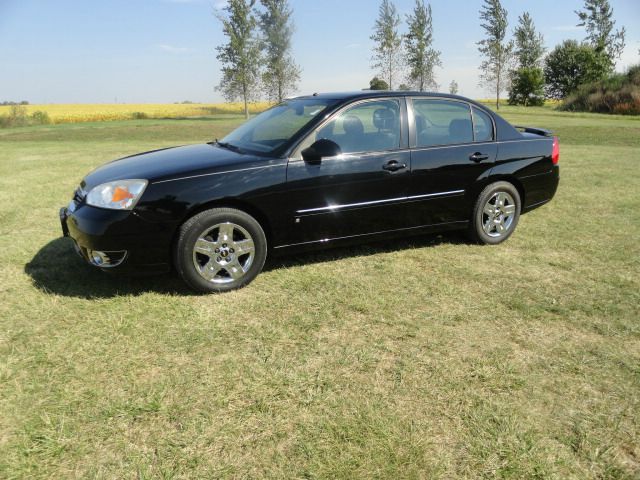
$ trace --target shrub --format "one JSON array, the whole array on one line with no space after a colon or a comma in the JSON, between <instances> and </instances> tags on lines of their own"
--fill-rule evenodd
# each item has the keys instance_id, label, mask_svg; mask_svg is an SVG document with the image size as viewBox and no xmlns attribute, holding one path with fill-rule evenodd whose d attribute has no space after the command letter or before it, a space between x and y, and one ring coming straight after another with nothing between
<instances>
[{"instance_id":1,"label":"shrub","mask_svg":"<svg viewBox=\"0 0 640 480\"><path fill-rule=\"evenodd\" d=\"M0 124L3 128L20 126L24 126L28 125L28 121L27 110L25 106L14 104L11 108L9 114L0 118Z\"/></svg>"},{"instance_id":2,"label":"shrub","mask_svg":"<svg viewBox=\"0 0 640 480\"><path fill-rule=\"evenodd\" d=\"M36 125L46 125L51 123L50 117L49 116L47 112L43 111L36 111L31 114L30 119L30 123Z\"/></svg>"},{"instance_id":3,"label":"shrub","mask_svg":"<svg viewBox=\"0 0 640 480\"><path fill-rule=\"evenodd\" d=\"M379 77L375 76L372 80L371 78L369 89L372 90L389 90L389 86L385 80L379 78Z\"/></svg>"},{"instance_id":4,"label":"shrub","mask_svg":"<svg viewBox=\"0 0 640 480\"><path fill-rule=\"evenodd\" d=\"M520 68L514 72L511 81L511 85L509 93L509 105L540 106L544 105L544 78L543 71L539 68Z\"/></svg>"},{"instance_id":5,"label":"shrub","mask_svg":"<svg viewBox=\"0 0 640 480\"><path fill-rule=\"evenodd\" d=\"M132 113L132 119L140 120L141 119L147 119L150 117L144 112L136 112Z\"/></svg>"},{"instance_id":6,"label":"shrub","mask_svg":"<svg viewBox=\"0 0 640 480\"><path fill-rule=\"evenodd\" d=\"M575 93L566 98L559 109L570 111L581 111L603 113L612 113L628 115L640 115L640 65L630 68L626 74L615 74L605 79L580 86Z\"/></svg>"}]
</instances>

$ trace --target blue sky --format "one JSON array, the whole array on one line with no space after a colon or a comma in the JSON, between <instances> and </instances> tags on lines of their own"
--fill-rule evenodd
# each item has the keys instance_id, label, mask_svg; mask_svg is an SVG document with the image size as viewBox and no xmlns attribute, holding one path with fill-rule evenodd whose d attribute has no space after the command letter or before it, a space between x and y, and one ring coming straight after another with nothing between
<instances>
[{"instance_id":1,"label":"blue sky","mask_svg":"<svg viewBox=\"0 0 640 480\"><path fill-rule=\"evenodd\" d=\"M225 41L213 12L225 5L222 0L0 0L0 100L27 100L33 103L129 103L190 101L211 102L222 100L213 87L219 82L219 65L215 57L215 47ZM291 0L296 28L293 43L295 56L303 70L299 93L360 89L366 87L374 72L370 69L371 43L369 39L378 8L378 0ZM435 47L442 52L443 67L435 73L443 91L453 78L459 83L461 94L476 98L489 96L477 83L479 59L475 42L483 37L477 17L482 0L433 0ZM582 39L585 31L576 27L577 19L574 11L582 6L582 0L504 0L512 30L519 14L526 10L530 11L549 48L568 38ZM627 47L617 68L640 62L640 0L611 0L618 26L627 27ZM413 9L414 0L395 0L402 17Z\"/></svg>"}]
</instances>

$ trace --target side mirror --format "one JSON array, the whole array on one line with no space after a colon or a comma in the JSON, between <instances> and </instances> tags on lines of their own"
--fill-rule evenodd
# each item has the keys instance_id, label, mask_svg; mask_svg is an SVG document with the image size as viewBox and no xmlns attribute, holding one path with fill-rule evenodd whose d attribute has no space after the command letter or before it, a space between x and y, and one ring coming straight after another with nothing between
<instances>
[{"instance_id":1,"label":"side mirror","mask_svg":"<svg viewBox=\"0 0 640 480\"><path fill-rule=\"evenodd\" d=\"M301 152L304 161L311 164L319 164L323 158L339 156L342 152L340 146L332 140L326 139L320 139L313 143L312 145Z\"/></svg>"}]
</instances>

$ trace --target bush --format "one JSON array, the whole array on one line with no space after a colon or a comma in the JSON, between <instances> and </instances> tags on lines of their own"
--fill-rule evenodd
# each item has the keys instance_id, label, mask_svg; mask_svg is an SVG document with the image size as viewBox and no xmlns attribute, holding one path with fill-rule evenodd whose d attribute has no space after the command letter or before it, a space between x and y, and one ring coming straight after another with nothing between
<instances>
[{"instance_id":1,"label":"bush","mask_svg":"<svg viewBox=\"0 0 640 480\"><path fill-rule=\"evenodd\" d=\"M17 127L32 125L43 125L52 123L47 112L41 111L36 111L29 115L28 116L26 106L16 104L12 106L9 114L4 116L0 116L0 128Z\"/></svg>"},{"instance_id":2,"label":"bush","mask_svg":"<svg viewBox=\"0 0 640 480\"><path fill-rule=\"evenodd\" d=\"M36 111L31 114L30 119L30 124L39 125L46 125L51 123L50 117L49 116L47 112L41 111Z\"/></svg>"},{"instance_id":3,"label":"bush","mask_svg":"<svg viewBox=\"0 0 640 480\"><path fill-rule=\"evenodd\" d=\"M28 125L28 121L27 110L25 106L14 104L16 105L12 105L9 115L4 116L0 117L0 125L4 128L11 127L24 126Z\"/></svg>"},{"instance_id":4,"label":"bush","mask_svg":"<svg viewBox=\"0 0 640 480\"><path fill-rule=\"evenodd\" d=\"M389 86L387 82L385 80L378 78L380 77L375 76L372 80L371 78L369 89L372 90L389 90Z\"/></svg>"},{"instance_id":5,"label":"bush","mask_svg":"<svg viewBox=\"0 0 640 480\"><path fill-rule=\"evenodd\" d=\"M511 87L509 93L509 105L540 106L544 105L544 78L543 71L539 68L521 68L514 72L511 81Z\"/></svg>"},{"instance_id":6,"label":"bush","mask_svg":"<svg viewBox=\"0 0 640 480\"><path fill-rule=\"evenodd\" d=\"M150 117L144 112L136 112L132 113L132 119L140 120L141 119L147 119Z\"/></svg>"},{"instance_id":7,"label":"bush","mask_svg":"<svg viewBox=\"0 0 640 480\"><path fill-rule=\"evenodd\" d=\"M615 74L603 80L586 84L579 87L576 92L566 98L559 109L570 111L580 111L602 113L611 113L627 115L640 115L640 64L629 69L626 74Z\"/></svg>"}]
</instances>

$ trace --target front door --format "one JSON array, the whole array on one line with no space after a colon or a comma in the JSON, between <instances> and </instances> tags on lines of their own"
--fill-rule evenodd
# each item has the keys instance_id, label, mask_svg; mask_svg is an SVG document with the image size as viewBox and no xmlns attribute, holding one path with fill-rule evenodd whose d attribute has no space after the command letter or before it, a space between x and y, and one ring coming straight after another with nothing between
<instances>
[{"instance_id":1,"label":"front door","mask_svg":"<svg viewBox=\"0 0 640 480\"><path fill-rule=\"evenodd\" d=\"M405 107L402 98L363 101L348 107L310 134L299 150L319 139L324 138L334 141L341 147L342 155L323 159L318 165L306 163L297 153L289 162L287 176L290 194L289 213L291 220L291 235L288 235L291 244L326 241L407 227L406 198L410 187L411 155L407 148L408 138L405 118L402 113Z\"/></svg>"}]
</instances>

